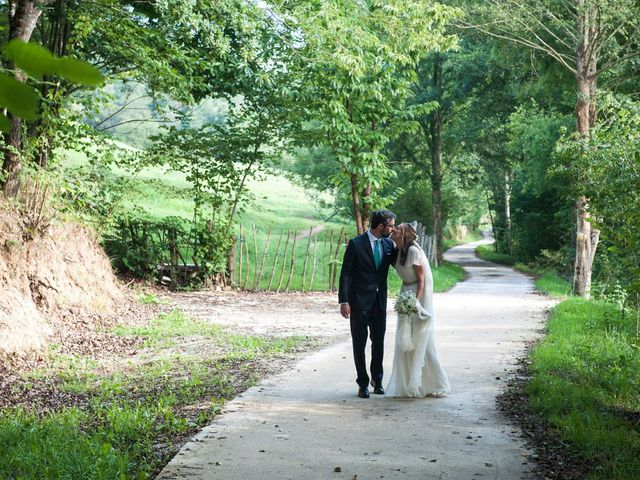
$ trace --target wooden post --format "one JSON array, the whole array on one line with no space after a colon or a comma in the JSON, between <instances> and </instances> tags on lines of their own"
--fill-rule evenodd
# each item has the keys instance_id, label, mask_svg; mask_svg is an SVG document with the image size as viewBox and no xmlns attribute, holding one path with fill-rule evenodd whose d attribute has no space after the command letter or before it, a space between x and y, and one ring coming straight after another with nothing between
<instances>
[{"instance_id":1,"label":"wooden post","mask_svg":"<svg viewBox=\"0 0 640 480\"><path fill-rule=\"evenodd\" d=\"M243 264L243 242L244 244L243 227L241 223L240 227L239 240L240 240L239 247L239 265L237 277L237 283L236 281L237 286L240 286L242 280Z\"/></svg>"},{"instance_id":2,"label":"wooden post","mask_svg":"<svg viewBox=\"0 0 640 480\"><path fill-rule=\"evenodd\" d=\"M318 244L317 239L318 235L316 234L314 237L314 245L313 260L310 280L309 287L308 291L314 290L313 289L313 285L316 268L317 260L317 250Z\"/></svg>"},{"instance_id":3,"label":"wooden post","mask_svg":"<svg viewBox=\"0 0 640 480\"><path fill-rule=\"evenodd\" d=\"M289 290L293 275L295 266L295 262L296 254L295 249L298 231L296 229L294 232L292 247L290 267L288 280L285 288L285 292L288 292Z\"/></svg>"},{"instance_id":4,"label":"wooden post","mask_svg":"<svg viewBox=\"0 0 640 480\"><path fill-rule=\"evenodd\" d=\"M344 231L344 227L342 227L338 236L338 240L336 246L334 260L333 276L331 279L331 291L334 292L335 290L335 285L337 270L338 260L338 256L340 249L342 238ZM345 236L346 238L346 233Z\"/></svg>"},{"instance_id":5,"label":"wooden post","mask_svg":"<svg viewBox=\"0 0 640 480\"><path fill-rule=\"evenodd\" d=\"M312 232L313 227L310 227L309 230L308 240L307 245L304 263L302 277L301 290L304 294L305 289L306 271L307 273L308 259L309 257L311 240Z\"/></svg>"},{"instance_id":6,"label":"wooden post","mask_svg":"<svg viewBox=\"0 0 640 480\"><path fill-rule=\"evenodd\" d=\"M323 251L322 260L322 278L320 283L321 285L321 289L326 289L327 281L327 274L328 266L326 261L327 255L326 256L327 250L327 237L326 232L323 236L323 248L322 253Z\"/></svg>"},{"instance_id":7,"label":"wooden post","mask_svg":"<svg viewBox=\"0 0 640 480\"><path fill-rule=\"evenodd\" d=\"M275 274L275 272L278 261L280 249L284 233L284 230L281 230L281 234L278 242L274 258L273 265L271 273L269 282L267 287L267 291L270 291L271 287Z\"/></svg>"},{"instance_id":8,"label":"wooden post","mask_svg":"<svg viewBox=\"0 0 640 480\"><path fill-rule=\"evenodd\" d=\"M244 243L245 249L245 257L246 261L245 270L245 274L242 289L245 290L248 282L248 279L250 271L250 262L249 243L246 239Z\"/></svg>"},{"instance_id":9,"label":"wooden post","mask_svg":"<svg viewBox=\"0 0 640 480\"><path fill-rule=\"evenodd\" d=\"M234 279L235 273L236 255L237 241L237 237L234 235L232 238L232 244L229 250L227 265L228 265L228 279L231 285L235 285L235 281Z\"/></svg>"},{"instance_id":10,"label":"wooden post","mask_svg":"<svg viewBox=\"0 0 640 480\"><path fill-rule=\"evenodd\" d=\"M332 229L331 231L329 243L328 268L327 291L332 291L332 283L331 279L333 278L333 236L334 232Z\"/></svg>"},{"instance_id":11,"label":"wooden post","mask_svg":"<svg viewBox=\"0 0 640 480\"><path fill-rule=\"evenodd\" d=\"M257 277L258 271L258 267L259 257L257 243L257 235L255 223L252 223L253 238L254 254L254 262L255 264L253 274L254 272L254 284Z\"/></svg>"},{"instance_id":12,"label":"wooden post","mask_svg":"<svg viewBox=\"0 0 640 480\"><path fill-rule=\"evenodd\" d=\"M176 250L177 249L176 242L176 231L170 228L168 234L169 238L170 262L170 273L171 279L170 288L175 289L177 285L177 278L178 256Z\"/></svg>"},{"instance_id":13,"label":"wooden post","mask_svg":"<svg viewBox=\"0 0 640 480\"><path fill-rule=\"evenodd\" d=\"M286 239L285 248L283 254L282 268L281 269L279 277L278 286L276 290L279 294L280 289L282 285L284 275L286 260L286 256L289 243L291 234L291 230L288 230L287 241Z\"/></svg>"},{"instance_id":14,"label":"wooden post","mask_svg":"<svg viewBox=\"0 0 640 480\"><path fill-rule=\"evenodd\" d=\"M254 283L253 290L257 290L263 274L266 257L270 241L272 230L270 226L268 233L261 261L259 272L256 277Z\"/></svg>"}]
</instances>

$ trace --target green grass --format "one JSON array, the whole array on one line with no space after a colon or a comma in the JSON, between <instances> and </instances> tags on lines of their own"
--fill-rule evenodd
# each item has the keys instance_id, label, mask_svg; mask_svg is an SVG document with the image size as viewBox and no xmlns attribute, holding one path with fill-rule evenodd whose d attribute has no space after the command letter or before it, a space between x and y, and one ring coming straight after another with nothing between
<instances>
[{"instance_id":1,"label":"green grass","mask_svg":"<svg viewBox=\"0 0 640 480\"><path fill-rule=\"evenodd\" d=\"M157 317L146 327L129 328L119 327L116 332L121 335L136 335L146 339L146 355L116 369L86 357L54 354L48 368L35 371L13 388L32 389L36 383L47 385L52 395L60 399L41 411L16 407L0 409L0 479L81 479L101 480L150 478L175 452L174 442L209 422L219 412L225 401L255 383L266 360L313 347L314 342L306 337L275 338L237 335L216 326L188 318L179 310ZM168 345L178 344L179 348L165 349Z\"/></svg>"},{"instance_id":2,"label":"green grass","mask_svg":"<svg viewBox=\"0 0 640 480\"><path fill-rule=\"evenodd\" d=\"M443 250L445 251L455 246L460 245L466 243L480 241L483 237L480 229L476 231L470 232L462 239L443 239Z\"/></svg>"},{"instance_id":3,"label":"green grass","mask_svg":"<svg viewBox=\"0 0 640 480\"><path fill-rule=\"evenodd\" d=\"M432 267L432 272L434 283L434 292L443 292L448 290L464 278L465 273L463 268L458 265L448 262L444 262L440 267ZM399 294L402 282L394 269L390 269L388 280L388 288L390 296L396 296Z\"/></svg>"},{"instance_id":4,"label":"green grass","mask_svg":"<svg viewBox=\"0 0 640 480\"><path fill-rule=\"evenodd\" d=\"M480 245L476 248L476 252L480 258L491 262L503 264L513 266L518 263L518 259L513 255L505 253L496 252L493 244L489 245Z\"/></svg>"},{"instance_id":5,"label":"green grass","mask_svg":"<svg viewBox=\"0 0 640 480\"><path fill-rule=\"evenodd\" d=\"M589 480L626 480L640 477L640 430L638 422L640 415L640 342L636 335L636 323L638 312L623 314L614 304L586 300L569 296L571 289L569 282L554 272L535 268L519 262L514 256L495 253L491 245L477 247L478 256L487 260L511 265L516 269L536 276L536 288L553 297L564 299L553 311L547 325L548 333L531 352L531 379L523 389L528 401L527 409L553 428L579 457L590 460L595 469L586 476Z\"/></svg>"},{"instance_id":6,"label":"green grass","mask_svg":"<svg viewBox=\"0 0 640 480\"><path fill-rule=\"evenodd\" d=\"M564 440L570 443L582 457L592 459L596 469L587 476L590 480L626 480L640 477L640 430L637 422L640 409L640 354L635 333L636 314L623 316L614 305L575 298L571 298L559 304L554 310L548 324L548 334L532 352L531 379L524 392L529 396L529 408L552 426Z\"/></svg>"}]
</instances>

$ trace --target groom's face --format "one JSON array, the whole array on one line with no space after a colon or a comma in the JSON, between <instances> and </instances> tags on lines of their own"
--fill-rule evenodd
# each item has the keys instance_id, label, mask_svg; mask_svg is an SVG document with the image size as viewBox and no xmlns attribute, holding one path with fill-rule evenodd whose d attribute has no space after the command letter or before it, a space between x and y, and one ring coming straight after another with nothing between
<instances>
[{"instance_id":1,"label":"groom's face","mask_svg":"<svg viewBox=\"0 0 640 480\"><path fill-rule=\"evenodd\" d=\"M395 229L395 219L388 220L382 229L381 236L385 238L388 238Z\"/></svg>"}]
</instances>

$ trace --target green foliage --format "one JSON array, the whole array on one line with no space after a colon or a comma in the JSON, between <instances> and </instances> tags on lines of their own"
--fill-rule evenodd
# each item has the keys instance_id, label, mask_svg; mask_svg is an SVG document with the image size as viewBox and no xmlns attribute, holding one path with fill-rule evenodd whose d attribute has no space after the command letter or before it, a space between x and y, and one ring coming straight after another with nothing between
<instances>
[{"instance_id":1,"label":"green foliage","mask_svg":"<svg viewBox=\"0 0 640 480\"><path fill-rule=\"evenodd\" d=\"M103 239L106 253L113 257L116 268L133 273L141 278L153 278L163 274L171 274L173 284L181 283L186 284L193 277L205 282L216 274L225 274L227 266L227 256L231 243L231 236L225 224L205 222L192 223L178 217L166 217L159 220L154 220L144 216L125 214L116 217L113 231ZM180 277L177 269L186 264L191 270L185 270Z\"/></svg>"},{"instance_id":2,"label":"green foliage","mask_svg":"<svg viewBox=\"0 0 640 480\"><path fill-rule=\"evenodd\" d=\"M524 390L529 398L529 408L553 427L563 440L569 443L582 457L594 459L595 470L589 473L588 479L628 479L640 476L637 459L640 452L640 437L632 419L639 408L637 386L640 381L640 360L634 322L622 316L612 305L573 298L563 302L555 308L548 325L548 334L532 352L532 378Z\"/></svg>"},{"instance_id":3,"label":"green foliage","mask_svg":"<svg viewBox=\"0 0 640 480\"><path fill-rule=\"evenodd\" d=\"M289 155L284 157L280 163L280 168L287 173L289 179L294 183L304 188L306 195L319 212L323 212L329 209L334 210L328 215L339 215L343 218L354 218L353 203L349 192L334 185L326 180L336 172L340 170L340 164L329 148L325 147L316 147L314 148L297 148Z\"/></svg>"},{"instance_id":4,"label":"green foliage","mask_svg":"<svg viewBox=\"0 0 640 480\"><path fill-rule=\"evenodd\" d=\"M454 176L447 176L441 186L441 195L442 221L446 240L450 237L446 232L454 231L456 226L465 225L473 230L478 227L485 212L482 192L478 185L470 186L463 185L459 178ZM403 185L405 190L395 201L391 208L398 216L401 221L409 221L416 220L426 226L428 233L432 235L433 215L432 189L430 181L419 176L414 176L414 170L411 168L400 173L398 185Z\"/></svg>"},{"instance_id":5,"label":"green foliage","mask_svg":"<svg viewBox=\"0 0 640 480\"><path fill-rule=\"evenodd\" d=\"M458 12L452 8L425 1L400 2L396 1L365 4L347 2L303 4L289 12L298 23L304 43L297 55L295 66L304 80L300 93L306 122L302 137L305 144L328 147L341 167L328 179L332 184L351 193L357 215L367 217L370 210L390 204L390 198L382 195L382 190L394 176L394 172L388 167L384 149L385 144L404 129L410 128L411 113L405 107L415 75L413 67L426 52L438 49L446 50L455 46L455 37L444 34L445 25ZM359 231L363 228L362 222L357 222Z\"/></svg>"},{"instance_id":6,"label":"green foliage","mask_svg":"<svg viewBox=\"0 0 640 480\"><path fill-rule=\"evenodd\" d=\"M519 261L514 255L500 252L496 252L495 244L490 245L481 245L477 247L475 251L479 257L483 259L491 262L503 264L513 266Z\"/></svg>"},{"instance_id":7,"label":"green foliage","mask_svg":"<svg viewBox=\"0 0 640 480\"><path fill-rule=\"evenodd\" d=\"M73 83L96 87L102 84L104 79L99 70L93 66L73 58L55 57L47 49L35 44L31 44L18 40L13 40L5 46L4 53L6 58L11 61L19 68L34 77L39 78L48 75L54 75L59 76Z\"/></svg>"},{"instance_id":8,"label":"green foliage","mask_svg":"<svg viewBox=\"0 0 640 480\"><path fill-rule=\"evenodd\" d=\"M602 121L593 129L589 141L576 140L573 136L564 137L558 147L558 173L579 180L573 192L580 188L588 192L594 227L601 230L601 242L595 268L596 281L606 285L614 286L620 283L631 295L631 300L638 305L640 301L640 260L637 255L640 245L640 104L624 97L616 98L609 96L603 103Z\"/></svg>"},{"instance_id":9,"label":"green foliage","mask_svg":"<svg viewBox=\"0 0 640 480\"><path fill-rule=\"evenodd\" d=\"M39 79L44 75L57 75L77 84L96 86L102 83L103 78L98 69L86 63L72 58L56 57L43 47L18 40L13 40L4 46L4 57L21 70L34 77ZM16 116L26 120L36 120L39 115L39 103L41 98L39 92L32 87L17 79L4 74L0 73L0 105ZM4 114L0 114L0 130L5 132L9 131L10 125L9 120Z\"/></svg>"},{"instance_id":10,"label":"green foliage","mask_svg":"<svg viewBox=\"0 0 640 480\"><path fill-rule=\"evenodd\" d=\"M90 422L88 414L75 409L67 409L55 414L46 414L40 418L35 414L20 410L11 411L9 415L0 415L0 444L4 445L0 456L3 460L0 464L0 478L12 478L33 479L44 478L53 479L76 478L81 474L83 478L100 480L125 479L133 459L127 450L119 452L111 442L109 435L102 432L87 433L82 426ZM130 445L131 450L139 449L140 445Z\"/></svg>"}]
</instances>

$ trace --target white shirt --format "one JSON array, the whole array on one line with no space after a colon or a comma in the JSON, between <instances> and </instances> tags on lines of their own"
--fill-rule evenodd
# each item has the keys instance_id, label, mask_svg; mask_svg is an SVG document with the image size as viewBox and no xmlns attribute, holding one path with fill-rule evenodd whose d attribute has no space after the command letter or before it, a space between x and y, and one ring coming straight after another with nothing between
<instances>
[{"instance_id":1,"label":"white shirt","mask_svg":"<svg viewBox=\"0 0 640 480\"><path fill-rule=\"evenodd\" d=\"M381 240L381 238L377 238L371 231L372 230L367 230L367 234L369 239L372 250L372 252L375 252L375 243L377 240ZM382 257L382 246L380 241L380 253Z\"/></svg>"},{"instance_id":2,"label":"white shirt","mask_svg":"<svg viewBox=\"0 0 640 480\"><path fill-rule=\"evenodd\" d=\"M378 239L371 231L372 230L367 230L367 234L370 241L370 243L373 253L375 246L375 241L378 240L382 240L383 236ZM383 254L382 243L381 241L380 243L380 251L381 255ZM395 248L395 242L390 238L392 237L386 237L391 241Z\"/></svg>"}]
</instances>

